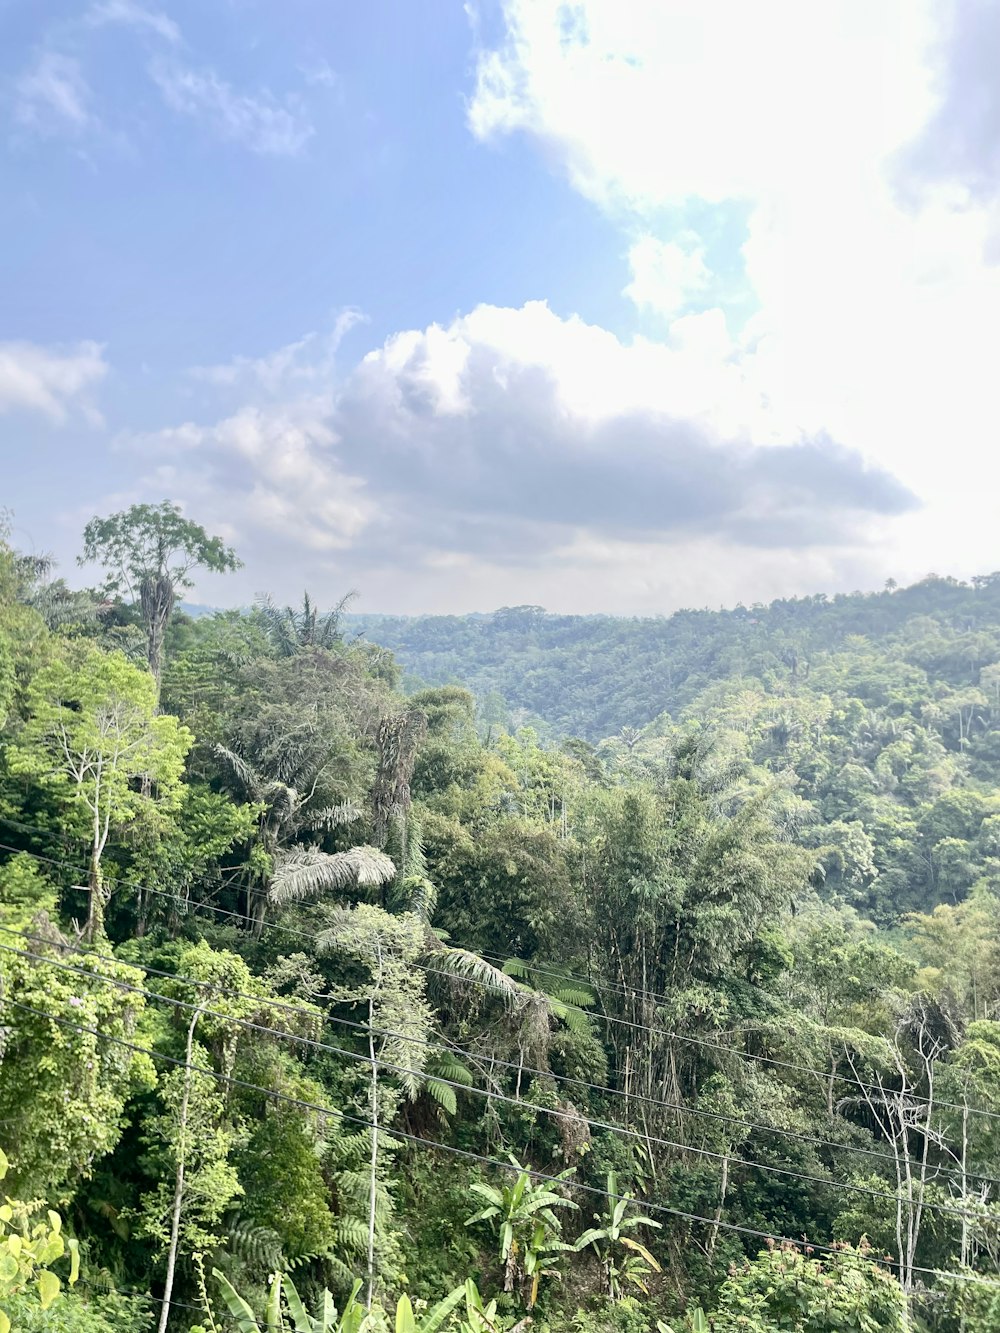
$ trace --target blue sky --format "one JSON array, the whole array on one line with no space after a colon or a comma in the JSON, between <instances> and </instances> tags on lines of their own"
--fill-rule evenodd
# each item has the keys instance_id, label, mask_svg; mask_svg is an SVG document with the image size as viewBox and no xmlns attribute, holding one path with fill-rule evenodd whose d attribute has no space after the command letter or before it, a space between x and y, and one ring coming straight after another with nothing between
<instances>
[{"instance_id":1,"label":"blue sky","mask_svg":"<svg viewBox=\"0 0 1000 1333\"><path fill-rule=\"evenodd\" d=\"M983 3L838 3L823 12L779 2L751 24L735 0L495 0L491 3L232 0L148 4L141 0L0 0L0 246L0 441L16 541L71 562L87 517L166 496L238 546L246 570L197 589L205 601L241 603L261 589L292 599L306 586L322 600L358 586L363 610L467 610L530 600L556 609L642 612L857 586L947 569L963 574L997 566L991 483L997 420L990 348L1000 345L996 177L1000 107L983 51L998 47L1000 25Z\"/></svg>"}]
</instances>

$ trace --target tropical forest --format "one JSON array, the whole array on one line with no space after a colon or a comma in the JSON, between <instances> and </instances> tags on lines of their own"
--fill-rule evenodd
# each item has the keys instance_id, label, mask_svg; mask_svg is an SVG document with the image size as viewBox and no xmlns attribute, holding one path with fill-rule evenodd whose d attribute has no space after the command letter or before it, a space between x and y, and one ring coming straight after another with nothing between
<instances>
[{"instance_id":1,"label":"tropical forest","mask_svg":"<svg viewBox=\"0 0 1000 1333\"><path fill-rule=\"evenodd\" d=\"M645 620L556 616L525 606L485 616L361 621L340 590L310 589L299 603L210 612L183 601L198 570L234 571L240 555L166 501L94 518L81 535L78 573L5 542L0 552L0 1172L0 1329L93 1333L432 1333L649 1333L919 1330L971 1333L1000 1328L1000 574L963 583L934 575L911 587Z\"/></svg>"}]
</instances>

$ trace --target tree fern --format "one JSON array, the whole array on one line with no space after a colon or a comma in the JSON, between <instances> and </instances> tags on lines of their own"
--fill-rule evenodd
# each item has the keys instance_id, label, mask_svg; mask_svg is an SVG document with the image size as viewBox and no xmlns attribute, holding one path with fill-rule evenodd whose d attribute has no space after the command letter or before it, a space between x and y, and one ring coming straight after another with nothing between
<instances>
[{"instance_id":1,"label":"tree fern","mask_svg":"<svg viewBox=\"0 0 1000 1333\"><path fill-rule=\"evenodd\" d=\"M236 1214L227 1227L227 1236L229 1248L235 1258L248 1267L267 1272L279 1271L287 1267L287 1260L283 1252L281 1236L273 1229Z\"/></svg>"}]
</instances>

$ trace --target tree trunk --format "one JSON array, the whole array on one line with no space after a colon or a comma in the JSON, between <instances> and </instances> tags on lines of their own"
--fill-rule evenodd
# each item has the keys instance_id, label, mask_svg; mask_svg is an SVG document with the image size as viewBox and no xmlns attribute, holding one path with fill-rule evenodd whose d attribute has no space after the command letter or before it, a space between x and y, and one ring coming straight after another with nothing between
<instances>
[{"instance_id":1,"label":"tree trunk","mask_svg":"<svg viewBox=\"0 0 1000 1333\"><path fill-rule=\"evenodd\" d=\"M89 894L88 915L84 935L85 942L89 944L104 934L104 914L103 883L100 860L100 853L96 845L92 849L88 880Z\"/></svg>"},{"instance_id":2,"label":"tree trunk","mask_svg":"<svg viewBox=\"0 0 1000 1333\"><path fill-rule=\"evenodd\" d=\"M170 1240L167 1259L167 1267L158 1333L166 1333L176 1263L184 1189L187 1120L190 1094L191 1063L194 1035L197 1022L203 1011L198 1007L193 1013L187 1034L184 1085L180 1113L177 1160Z\"/></svg>"},{"instance_id":3,"label":"tree trunk","mask_svg":"<svg viewBox=\"0 0 1000 1333\"><path fill-rule=\"evenodd\" d=\"M174 606L175 592L172 582L165 574L146 577L140 585L140 602L147 643L147 660L156 685L157 702L160 693L163 647L166 628Z\"/></svg>"},{"instance_id":4,"label":"tree trunk","mask_svg":"<svg viewBox=\"0 0 1000 1333\"><path fill-rule=\"evenodd\" d=\"M382 982L382 964L381 945L377 943L378 981L369 999L369 1053L371 1068L371 1142L367 1266L367 1291L366 1308L370 1311L372 1306L375 1276L375 1240L377 1193L378 1135L378 1069L375 1052L374 1013L375 995L380 991Z\"/></svg>"}]
</instances>

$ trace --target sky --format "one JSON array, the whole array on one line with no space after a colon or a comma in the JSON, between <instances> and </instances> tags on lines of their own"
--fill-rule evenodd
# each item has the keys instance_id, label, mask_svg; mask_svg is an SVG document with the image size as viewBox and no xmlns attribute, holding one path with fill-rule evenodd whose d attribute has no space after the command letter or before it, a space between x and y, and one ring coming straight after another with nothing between
<instances>
[{"instance_id":1,"label":"sky","mask_svg":"<svg viewBox=\"0 0 1000 1333\"><path fill-rule=\"evenodd\" d=\"M259 593L331 604L353 587L360 612L459 612L530 603L558 611L642 614L904 583L932 572L966 577L1000 568L1000 9L995 0L573 0L161 0L0 0L0 497L20 549L52 553L72 583L97 579L74 564L85 522L142 501L170 500L237 549L244 569L199 580L192 597L216 606L246 604Z\"/></svg>"}]
</instances>

